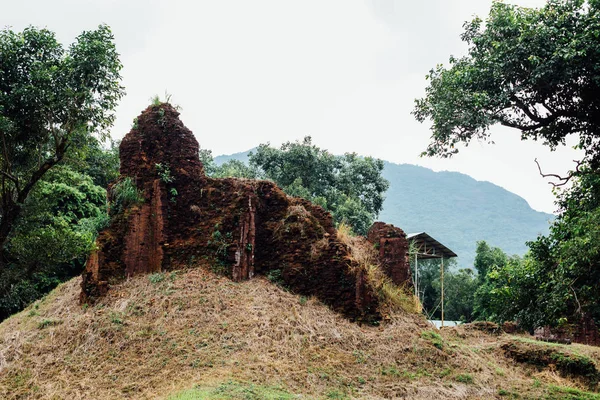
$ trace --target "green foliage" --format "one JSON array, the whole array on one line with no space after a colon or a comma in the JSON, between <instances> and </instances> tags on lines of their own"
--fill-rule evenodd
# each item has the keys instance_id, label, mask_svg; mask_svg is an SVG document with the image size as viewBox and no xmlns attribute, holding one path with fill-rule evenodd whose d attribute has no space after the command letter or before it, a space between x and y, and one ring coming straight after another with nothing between
<instances>
[{"instance_id":1,"label":"green foliage","mask_svg":"<svg viewBox=\"0 0 600 400\"><path fill-rule=\"evenodd\" d=\"M306 198L330 211L336 223L347 222L356 233L364 234L382 209L385 192L390 184L381 175L383 168L383 161L367 157L360 157L354 153L348 153L343 156L336 156L313 145L310 137L305 137L302 142L286 142L278 149L270 147L266 144L261 144L256 151L249 155L250 167L259 171L258 175L274 181L289 195Z\"/></svg>"},{"instance_id":2,"label":"green foliage","mask_svg":"<svg viewBox=\"0 0 600 400\"><path fill-rule=\"evenodd\" d=\"M329 390L326 394L326 398L329 399L340 399L338 400L348 399L348 396L341 391L337 390Z\"/></svg>"},{"instance_id":3,"label":"green foliage","mask_svg":"<svg viewBox=\"0 0 600 400\"><path fill-rule=\"evenodd\" d=\"M217 166L214 160L211 150L201 148L199 151L199 158L204 168L205 173L209 176L214 177L215 170Z\"/></svg>"},{"instance_id":4,"label":"green foliage","mask_svg":"<svg viewBox=\"0 0 600 400\"><path fill-rule=\"evenodd\" d=\"M18 224L15 228L8 244L8 248L12 257L18 259L21 265L34 265L43 260L49 263L63 263L71 261L90 251L97 231L107 224L106 209L106 194L105 190L93 184L91 178L77 173L66 167L60 167L51 172L39 183L26 203Z\"/></svg>"},{"instance_id":5,"label":"green foliage","mask_svg":"<svg viewBox=\"0 0 600 400\"><path fill-rule=\"evenodd\" d=\"M241 160L232 159L218 166L215 162L211 150L204 149L200 149L199 154L200 160L204 167L206 174L214 178L228 178L230 177L252 179L258 179L262 177L259 171L256 167L249 166Z\"/></svg>"},{"instance_id":6,"label":"green foliage","mask_svg":"<svg viewBox=\"0 0 600 400\"><path fill-rule=\"evenodd\" d=\"M81 272L84 260L92 249L96 233L108 223L106 211L106 191L95 185L90 177L79 173L66 166L59 166L48 172L36 186L23 206L23 210L9 238L6 247L10 256L9 262L4 269L0 270L0 320L24 307L52 289L59 283Z\"/></svg>"},{"instance_id":7,"label":"green foliage","mask_svg":"<svg viewBox=\"0 0 600 400\"><path fill-rule=\"evenodd\" d=\"M593 0L549 0L544 7L536 10L495 1L485 22L478 18L466 24L462 38L469 46L468 55L462 58L450 57L450 68L439 66L432 70L427 77L430 82L423 99L416 100L414 115L421 122L431 118L433 124L431 142L424 154L447 157L457 153L457 143L468 143L471 139L489 140L489 127L495 123L521 130L523 139L542 139L551 149L565 143L565 137L575 135L579 140L578 147L585 151L585 157L591 162L594 169L600 165L600 143L597 139L600 123L600 82L597 72L600 68L600 2Z\"/></svg>"},{"instance_id":8,"label":"green foliage","mask_svg":"<svg viewBox=\"0 0 600 400\"><path fill-rule=\"evenodd\" d=\"M166 274L158 272L160 273L155 273L148 276L149 281L154 284L160 283L160 282L164 281L165 277L165 275Z\"/></svg>"},{"instance_id":9,"label":"green foliage","mask_svg":"<svg viewBox=\"0 0 600 400\"><path fill-rule=\"evenodd\" d=\"M478 278L480 282L483 282L488 272L493 268L504 266L508 261L508 257L499 247L491 247L484 241L477 241L476 256L474 262L474 266L478 274Z\"/></svg>"},{"instance_id":10,"label":"green foliage","mask_svg":"<svg viewBox=\"0 0 600 400\"><path fill-rule=\"evenodd\" d=\"M443 350L444 347L444 343L442 338L438 333L431 331L423 331L421 334L421 338L422 338L430 342L437 348L441 350Z\"/></svg>"},{"instance_id":11,"label":"green foliage","mask_svg":"<svg viewBox=\"0 0 600 400\"><path fill-rule=\"evenodd\" d=\"M111 312L109 316L111 323L115 324L116 325L123 325L124 323L122 314L117 312Z\"/></svg>"},{"instance_id":12,"label":"green foliage","mask_svg":"<svg viewBox=\"0 0 600 400\"><path fill-rule=\"evenodd\" d=\"M281 269L273 269L275 270L270 270L267 274L267 279L273 283L280 285L284 284L285 282L283 278L282 271Z\"/></svg>"},{"instance_id":13,"label":"green foliage","mask_svg":"<svg viewBox=\"0 0 600 400\"><path fill-rule=\"evenodd\" d=\"M257 385L253 384L234 381L228 381L216 387L208 387L198 386L194 388L169 397L169 400L193 400L197 399L216 400L288 400L297 398L297 396L291 394L282 388L278 387Z\"/></svg>"},{"instance_id":14,"label":"green foliage","mask_svg":"<svg viewBox=\"0 0 600 400\"><path fill-rule=\"evenodd\" d=\"M585 392L581 390L575 388L554 386L555 385L549 385L549 393L546 398L550 400L600 400L600 394L589 392Z\"/></svg>"},{"instance_id":15,"label":"green foliage","mask_svg":"<svg viewBox=\"0 0 600 400\"><path fill-rule=\"evenodd\" d=\"M251 179L256 179L260 178L260 173L256 168L249 166L241 161L237 160L229 160L229 161L219 166L215 166L211 176L217 178L224 178L231 177Z\"/></svg>"},{"instance_id":16,"label":"green foliage","mask_svg":"<svg viewBox=\"0 0 600 400\"><path fill-rule=\"evenodd\" d=\"M53 319L44 319L38 323L38 329L44 329L48 327L59 325L63 322L62 321Z\"/></svg>"},{"instance_id":17,"label":"green foliage","mask_svg":"<svg viewBox=\"0 0 600 400\"><path fill-rule=\"evenodd\" d=\"M529 243L531 251L523 260L513 257L500 256L493 263L488 256L487 274L483 283L476 293L476 311L479 317L496 321L515 320L524 328L531 330L538 326L546 325L557 326L567 323L577 323L581 317L590 317L596 320L600 318L599 294L597 289L600 285L600 272L596 266L600 263L600 233L597 222L600 218L600 177L594 173L585 173L576 179L572 187L561 194L558 202L562 211L551 227L549 236L539 236L536 241Z\"/></svg>"},{"instance_id":18,"label":"green foliage","mask_svg":"<svg viewBox=\"0 0 600 400\"><path fill-rule=\"evenodd\" d=\"M476 19L466 24L462 39L469 44L469 54L461 59L451 58L449 68L439 66L428 74L430 82L424 98L416 101L414 116L421 121L432 119L432 140L424 154L448 157L458 152L456 145L475 139L489 140L489 126L497 124L519 129L523 139L541 139L552 149L564 143L568 137L575 136L584 155L576 170L560 181L564 183L570 179L575 182L572 188L559 193L560 216L552 225L549 236L542 236L530 244L531 254L524 259L482 260L480 275L483 285L478 291L478 312L485 317L496 320L515 319L523 326L531 329L540 325L557 325L566 321L576 322L583 317L600 318L600 273L597 266L600 261L599 200L600 142L597 135L600 130L600 80L597 72L600 68L600 2L593 0L549 0L543 8L533 9L494 2L487 21Z\"/></svg>"},{"instance_id":19,"label":"green foliage","mask_svg":"<svg viewBox=\"0 0 600 400\"><path fill-rule=\"evenodd\" d=\"M461 269L457 271L445 274L444 281L445 303L445 318L449 320L468 322L474 321L474 296L479 284L477 279L471 269Z\"/></svg>"},{"instance_id":20,"label":"green foliage","mask_svg":"<svg viewBox=\"0 0 600 400\"><path fill-rule=\"evenodd\" d=\"M175 178L172 176L169 165L164 165L160 163L156 163L158 164L155 164L155 168L159 177L163 182L168 184L174 182Z\"/></svg>"},{"instance_id":21,"label":"green foliage","mask_svg":"<svg viewBox=\"0 0 600 400\"><path fill-rule=\"evenodd\" d=\"M478 282L471 269L461 269L456 271L456 259L444 260L444 290L445 294L444 311L445 320L462 321L469 322L473 320L474 294L478 286ZM425 314L430 318L435 319L441 319L441 283L440 278L441 262L438 258L429 260L420 260L418 264L419 268L419 293ZM414 277L414 258L411 258L413 273Z\"/></svg>"},{"instance_id":22,"label":"green foliage","mask_svg":"<svg viewBox=\"0 0 600 400\"><path fill-rule=\"evenodd\" d=\"M124 92L119 83L121 65L113 41L113 36L108 26L102 25L95 30L83 32L66 51L49 30L30 27L19 33L6 29L0 31L0 138L4 146L0 156L0 170L3 176L0 180L1 213L0 228L0 253L19 215L26 200L41 178L70 152L78 152L89 143L92 133L105 138L114 120L114 109Z\"/></svg>"},{"instance_id":23,"label":"green foliage","mask_svg":"<svg viewBox=\"0 0 600 400\"><path fill-rule=\"evenodd\" d=\"M69 158L68 163L79 172L92 178L94 184L103 188L107 188L109 183L113 182L118 178L120 162L119 157L119 142L110 141L110 147L106 148L102 147L100 143L94 140L95 142L86 147L86 153L77 159Z\"/></svg>"},{"instance_id":24,"label":"green foliage","mask_svg":"<svg viewBox=\"0 0 600 400\"><path fill-rule=\"evenodd\" d=\"M111 212L118 213L132 206L141 204L144 200L143 193L137 187L133 179L129 177L125 177L113 185L111 189Z\"/></svg>"},{"instance_id":25,"label":"green foliage","mask_svg":"<svg viewBox=\"0 0 600 400\"><path fill-rule=\"evenodd\" d=\"M210 150L200 150L200 158L208 175L217 178L233 177L253 179L270 179L279 185L288 195L307 199L331 212L337 224L344 222L352 226L355 232L365 234L383 207L384 194L390 184L382 177L383 161L367 157L361 157L354 153L348 153L343 156L335 156L313 145L310 137L305 137L302 142L286 142L278 149L263 144L249 154L249 164L245 163L243 158L239 159L233 158L220 165L215 164Z\"/></svg>"},{"instance_id":26,"label":"green foliage","mask_svg":"<svg viewBox=\"0 0 600 400\"><path fill-rule=\"evenodd\" d=\"M534 303L538 300L538 296L542 295L540 288L541 279L536 270L536 263L527 255L524 259L512 258L507 260L506 264L493 266L488 273L484 281L475 294L475 312L478 318L484 320L489 320L501 323L505 321L518 321L522 327L532 329L544 321L545 317Z\"/></svg>"},{"instance_id":27,"label":"green foliage","mask_svg":"<svg viewBox=\"0 0 600 400\"><path fill-rule=\"evenodd\" d=\"M211 238L208 242L207 245L215 249L216 254L223 259L227 256L227 252L233 241L232 233L227 231L224 235L219 229L219 225L217 224L212 234L211 233Z\"/></svg>"},{"instance_id":28,"label":"green foliage","mask_svg":"<svg viewBox=\"0 0 600 400\"><path fill-rule=\"evenodd\" d=\"M468 374L460 374L455 377L455 381L468 384L472 384L474 381L472 375Z\"/></svg>"},{"instance_id":29,"label":"green foliage","mask_svg":"<svg viewBox=\"0 0 600 400\"><path fill-rule=\"evenodd\" d=\"M575 181L571 189L567 190L560 195L558 203L562 211L552 227L549 235L539 237L536 241L529 244L539 287L537 302L543 301L536 307L536 311L545 316L544 322L556 326L564 319L575 322L584 315L600 321L600 294L597 289L600 285L600 271L597 267L600 262L600 233L598 222L600 218L600 176L595 173L585 173Z\"/></svg>"}]
</instances>

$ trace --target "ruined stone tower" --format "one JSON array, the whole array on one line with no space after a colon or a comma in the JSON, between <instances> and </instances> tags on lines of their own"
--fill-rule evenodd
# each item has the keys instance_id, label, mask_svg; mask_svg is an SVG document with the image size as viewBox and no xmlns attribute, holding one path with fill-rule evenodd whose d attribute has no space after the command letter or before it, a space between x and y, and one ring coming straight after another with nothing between
<instances>
[{"instance_id":1,"label":"ruined stone tower","mask_svg":"<svg viewBox=\"0 0 600 400\"><path fill-rule=\"evenodd\" d=\"M124 138L120 147L121 167L119 180L109 188L109 200L113 205L120 182L132 182L143 200L122 209L111 209L111 225L98 236L96 251L89 258L83 277L81 298L83 302L93 301L107 291L110 284L137 274L172 270L205 265L238 281L251 278L256 274L271 275L296 293L317 297L334 309L355 320L373 321L380 319L377 290L369 281L360 266L355 265L349 248L338 240L331 215L320 207L302 199L287 196L273 182L241 179L213 179L206 176L198 156L199 146L191 131L186 128L179 119L177 110L168 104L149 106L136 120L133 128ZM382 269L394 283L401 285L411 280L406 258L407 245L404 233L388 224L375 225L369 235L370 248L377 247Z\"/></svg>"}]
</instances>

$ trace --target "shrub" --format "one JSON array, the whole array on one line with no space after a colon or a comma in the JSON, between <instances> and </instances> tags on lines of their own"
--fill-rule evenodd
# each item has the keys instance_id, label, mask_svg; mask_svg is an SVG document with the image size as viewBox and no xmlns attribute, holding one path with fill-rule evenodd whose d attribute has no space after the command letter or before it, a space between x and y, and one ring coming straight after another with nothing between
<instances>
[{"instance_id":1,"label":"shrub","mask_svg":"<svg viewBox=\"0 0 600 400\"><path fill-rule=\"evenodd\" d=\"M474 381L473 377L469 374L460 374L456 376L455 380L458 382L469 384L472 384Z\"/></svg>"},{"instance_id":2,"label":"shrub","mask_svg":"<svg viewBox=\"0 0 600 400\"><path fill-rule=\"evenodd\" d=\"M111 195L112 201L111 206L111 211L115 212L119 212L131 206L140 204L144 201L143 192L138 189L134 181L129 177L127 177L116 183L111 189Z\"/></svg>"}]
</instances>

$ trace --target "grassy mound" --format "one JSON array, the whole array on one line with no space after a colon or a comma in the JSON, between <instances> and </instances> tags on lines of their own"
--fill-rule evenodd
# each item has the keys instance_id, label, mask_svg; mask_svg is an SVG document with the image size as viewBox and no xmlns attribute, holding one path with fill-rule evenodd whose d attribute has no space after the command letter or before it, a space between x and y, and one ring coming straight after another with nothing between
<instances>
[{"instance_id":1,"label":"grassy mound","mask_svg":"<svg viewBox=\"0 0 600 400\"><path fill-rule=\"evenodd\" d=\"M403 397L418 399L463 398L496 398L517 393L523 398L562 398L566 395L596 396L577 389L587 390L578 381L545 372L531 371L503 355L500 340L516 340L504 335L496 336L447 330L437 331L426 323L421 316L400 311L390 314L388 321L380 327L364 326L349 322L316 300L291 294L261 277L238 284L202 268L179 272L139 276L114 286L106 297L93 307L79 306L80 279L75 279L60 286L47 297L0 324L0 399L48 399L59 398L82 399L290 399L294 398L339 399L352 398L383 399Z\"/></svg>"},{"instance_id":2,"label":"grassy mound","mask_svg":"<svg viewBox=\"0 0 600 400\"><path fill-rule=\"evenodd\" d=\"M521 340L517 340L506 343L501 346L507 356L518 362L525 363L539 367L540 369L548 367L557 371L564 375L569 375L587 382L591 389L595 389L600 378L600 374L594 361L588 356L580 354L570 348L570 346L541 344L537 342Z\"/></svg>"}]
</instances>

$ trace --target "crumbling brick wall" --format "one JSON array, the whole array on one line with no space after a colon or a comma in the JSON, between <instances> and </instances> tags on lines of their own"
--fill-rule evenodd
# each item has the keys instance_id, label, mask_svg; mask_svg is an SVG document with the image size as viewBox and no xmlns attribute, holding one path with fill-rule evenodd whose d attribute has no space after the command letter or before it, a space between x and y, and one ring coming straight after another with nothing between
<instances>
[{"instance_id":1,"label":"crumbling brick wall","mask_svg":"<svg viewBox=\"0 0 600 400\"><path fill-rule=\"evenodd\" d=\"M391 278L392 282L399 286L404 286L408 287L412 286L412 281L409 261L408 257L409 243L403 230L392 225L381 222L375 222L368 232L367 239L378 250L379 261L385 273Z\"/></svg>"},{"instance_id":2,"label":"crumbling brick wall","mask_svg":"<svg viewBox=\"0 0 600 400\"><path fill-rule=\"evenodd\" d=\"M379 319L377 295L359 268L353 268L349 249L338 240L331 215L322 208L302 199L289 197L272 182L242 179L213 179L206 176L198 156L199 146L192 133L179 120L177 110L167 104L149 106L137 119L135 126L123 139L120 149L121 164L120 179L131 178L143 195L144 201L114 215L110 227L100 233L97 242L98 249L90 256L83 276L81 301L89 302L104 294L110 284L136 274L170 270L205 264L237 281L251 278L256 274L266 275L300 294L317 297L334 309L355 320L372 321ZM408 247L403 231L386 224L385 228L376 230L387 272L396 283L405 283L407 275L402 264Z\"/></svg>"},{"instance_id":3,"label":"crumbling brick wall","mask_svg":"<svg viewBox=\"0 0 600 400\"><path fill-rule=\"evenodd\" d=\"M547 326L536 329L534 333L534 336L539 339L555 341L569 341L589 345L600 346L600 331L594 320L590 317L585 315L572 323L566 325L562 327L553 327Z\"/></svg>"}]
</instances>

